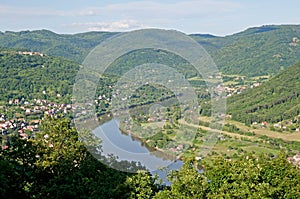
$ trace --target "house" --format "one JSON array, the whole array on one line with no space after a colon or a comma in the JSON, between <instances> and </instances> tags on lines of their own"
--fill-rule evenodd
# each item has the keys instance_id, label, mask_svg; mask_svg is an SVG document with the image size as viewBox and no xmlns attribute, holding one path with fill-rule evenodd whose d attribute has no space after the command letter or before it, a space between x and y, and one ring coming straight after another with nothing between
<instances>
[{"instance_id":1,"label":"house","mask_svg":"<svg viewBox=\"0 0 300 199\"><path fill-rule=\"evenodd\" d=\"M14 104L18 105L20 103L19 99L15 99L14 102Z\"/></svg>"},{"instance_id":2,"label":"house","mask_svg":"<svg viewBox=\"0 0 300 199\"><path fill-rule=\"evenodd\" d=\"M33 126L27 126L26 129L30 131L34 131L35 127Z\"/></svg>"},{"instance_id":3,"label":"house","mask_svg":"<svg viewBox=\"0 0 300 199\"><path fill-rule=\"evenodd\" d=\"M183 149L183 145L181 144L180 144L177 146L177 150L182 150Z\"/></svg>"},{"instance_id":4,"label":"house","mask_svg":"<svg viewBox=\"0 0 300 199\"><path fill-rule=\"evenodd\" d=\"M198 161L202 159L202 158L203 157L199 156L197 157L196 158L197 162Z\"/></svg>"},{"instance_id":5,"label":"house","mask_svg":"<svg viewBox=\"0 0 300 199\"><path fill-rule=\"evenodd\" d=\"M6 120L5 114L4 116L3 114L0 118L0 121L5 122Z\"/></svg>"},{"instance_id":6,"label":"house","mask_svg":"<svg viewBox=\"0 0 300 199\"><path fill-rule=\"evenodd\" d=\"M35 124L39 124L40 122L40 120L33 120L29 123Z\"/></svg>"},{"instance_id":7,"label":"house","mask_svg":"<svg viewBox=\"0 0 300 199\"><path fill-rule=\"evenodd\" d=\"M300 167L300 154L296 154L298 155L294 155L293 157L289 157L287 160L291 163L298 167Z\"/></svg>"},{"instance_id":8,"label":"house","mask_svg":"<svg viewBox=\"0 0 300 199\"><path fill-rule=\"evenodd\" d=\"M281 127L285 130L287 129L287 126L285 126Z\"/></svg>"},{"instance_id":9,"label":"house","mask_svg":"<svg viewBox=\"0 0 300 199\"><path fill-rule=\"evenodd\" d=\"M300 154L293 156L293 159L296 161L300 162Z\"/></svg>"},{"instance_id":10,"label":"house","mask_svg":"<svg viewBox=\"0 0 300 199\"><path fill-rule=\"evenodd\" d=\"M263 126L266 126L268 124L265 120L264 122L261 122L262 127Z\"/></svg>"},{"instance_id":11,"label":"house","mask_svg":"<svg viewBox=\"0 0 300 199\"><path fill-rule=\"evenodd\" d=\"M218 138L220 141L225 141L226 139L223 135L219 135Z\"/></svg>"},{"instance_id":12,"label":"house","mask_svg":"<svg viewBox=\"0 0 300 199\"><path fill-rule=\"evenodd\" d=\"M281 123L277 123L273 125L274 127L279 128L281 127Z\"/></svg>"}]
</instances>

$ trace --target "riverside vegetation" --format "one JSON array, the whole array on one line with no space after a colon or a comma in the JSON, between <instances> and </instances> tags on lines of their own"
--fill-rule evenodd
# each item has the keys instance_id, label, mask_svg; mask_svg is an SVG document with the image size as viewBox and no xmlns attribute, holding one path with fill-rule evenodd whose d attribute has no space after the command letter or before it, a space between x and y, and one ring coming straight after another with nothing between
<instances>
[{"instance_id":1,"label":"riverside vegetation","mask_svg":"<svg viewBox=\"0 0 300 199\"><path fill-rule=\"evenodd\" d=\"M85 149L72 125L71 103L72 89L76 74L85 55L102 40L117 33L94 32L71 35L59 35L46 30L1 33L0 38L2 47L0 51L0 117L2 146L0 164L1 197L6 198L223 198L239 197L244 198L298 198L300 191L298 183L300 179L296 160L293 164L288 161L300 153L299 78L300 64L298 59L300 50L298 44L299 26L265 26L257 28L252 28L240 33L225 37L216 37L209 35L190 35L205 47L215 60L221 71L228 103L228 112L223 130L219 132L218 142L208 156L199 161L198 155L201 151L203 140L210 128L210 95L205 84L210 79L204 79L186 62L178 56L156 49L148 49L132 52L119 58L100 79L95 98L96 110L99 118L109 113L111 109L112 92L119 77L134 66L147 62L163 63L173 67L184 75L195 89L201 106L199 123L191 124L181 118L181 113L173 93L165 87L156 85L145 85L136 90L130 102L134 121L146 129L152 126L162 127L155 135L144 140L149 146L164 150L168 143L188 134L188 131L196 131L196 136L186 143L177 143L172 147L185 161L185 165L178 171L171 172L169 176L172 186L165 186L158 183L148 172L142 171L137 174L133 174L115 171L99 162ZM164 109L160 107L152 114L146 111L154 103L166 100L175 100L173 105ZM196 170L199 165L205 170L202 174ZM121 164L138 166L128 161ZM37 125L33 128L28 128L29 124ZM181 126L186 132L179 132ZM117 161L114 156L109 161Z\"/></svg>"}]
</instances>

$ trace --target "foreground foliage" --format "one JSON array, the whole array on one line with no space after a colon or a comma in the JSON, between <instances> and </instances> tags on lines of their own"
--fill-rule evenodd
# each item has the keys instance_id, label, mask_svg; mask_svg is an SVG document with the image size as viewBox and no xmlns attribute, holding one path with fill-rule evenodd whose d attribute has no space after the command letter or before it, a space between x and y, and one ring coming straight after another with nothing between
<instances>
[{"instance_id":1,"label":"foreground foliage","mask_svg":"<svg viewBox=\"0 0 300 199\"><path fill-rule=\"evenodd\" d=\"M247 155L230 160L222 158L215 159L209 164L204 164L204 172L200 172L196 167L197 163L193 158L187 159L183 167L178 171L174 171L169 174L169 180L173 182L171 186L164 186L158 183L157 178L153 178L147 171L141 171L136 174L131 174L117 171L107 167L92 156L79 139L76 130L71 127L69 119L48 119L43 122L43 127L41 131L36 133L34 139L24 140L17 137L12 137L10 147L0 151L0 198L141 198L258 198L300 198L300 171L286 160L286 155L282 153L275 158L270 158L263 155L259 156Z\"/></svg>"},{"instance_id":2,"label":"foreground foliage","mask_svg":"<svg viewBox=\"0 0 300 199\"><path fill-rule=\"evenodd\" d=\"M127 174L109 168L93 157L79 140L76 130L70 127L70 121L66 119L56 120L50 119L43 122L43 130L35 134L35 139L23 140L17 137L13 137L11 141L11 146L7 149L0 151L0 163L1 167L0 174L0 198L124 198L126 194L119 185L125 182Z\"/></svg>"},{"instance_id":3,"label":"foreground foliage","mask_svg":"<svg viewBox=\"0 0 300 199\"><path fill-rule=\"evenodd\" d=\"M154 198L230 198L300 198L300 187L299 183L300 179L300 172L291 164L287 161L285 156L282 152L277 158L269 159L265 156L255 157L251 155L240 157L234 160L227 160L223 158L216 159L211 165L205 165L205 172L199 172L192 160L186 162L184 166L178 171L173 171L169 176L170 180L172 183L171 187L166 187L161 191L157 192ZM144 198L142 197L132 197L135 198Z\"/></svg>"}]
</instances>

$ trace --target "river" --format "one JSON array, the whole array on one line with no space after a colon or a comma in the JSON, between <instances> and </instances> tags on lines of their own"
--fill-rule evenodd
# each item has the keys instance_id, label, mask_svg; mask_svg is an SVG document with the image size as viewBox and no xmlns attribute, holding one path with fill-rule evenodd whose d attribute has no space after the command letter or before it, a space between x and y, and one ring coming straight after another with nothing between
<instances>
[{"instance_id":1,"label":"river","mask_svg":"<svg viewBox=\"0 0 300 199\"><path fill-rule=\"evenodd\" d=\"M144 166L153 174L158 174L159 178L162 179L165 184L170 184L166 179L166 175L170 170L179 169L184 163L180 160L173 160L169 159L167 155L163 154L163 153L145 145L142 141L137 138L133 137L128 134L122 133L119 128L118 122L114 119L113 119L99 126L93 130L94 135L95 135L102 140L101 146L102 144L103 155L107 156L111 154L118 156L118 160L123 160L140 162Z\"/></svg>"}]
</instances>

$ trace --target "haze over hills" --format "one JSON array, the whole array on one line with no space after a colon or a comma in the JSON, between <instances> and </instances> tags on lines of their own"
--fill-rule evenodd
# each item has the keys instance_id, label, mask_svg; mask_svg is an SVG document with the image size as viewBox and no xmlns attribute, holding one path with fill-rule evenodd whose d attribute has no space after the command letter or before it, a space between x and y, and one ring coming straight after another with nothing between
<instances>
[{"instance_id":1,"label":"haze over hills","mask_svg":"<svg viewBox=\"0 0 300 199\"><path fill-rule=\"evenodd\" d=\"M300 25L269 25L266 26L251 28L239 33L224 37L220 37L204 34L194 34L190 35L210 53L222 73L226 74L236 74L248 76L270 75L274 75L289 66L299 61L300 53L299 40L300 36ZM0 47L22 48L34 51L39 51L54 56L61 56L81 63L89 52L103 40L118 33L102 32L90 32L71 35L61 34L57 34L47 30L39 30L35 31L27 31L15 32L7 31L0 34Z\"/></svg>"}]
</instances>

